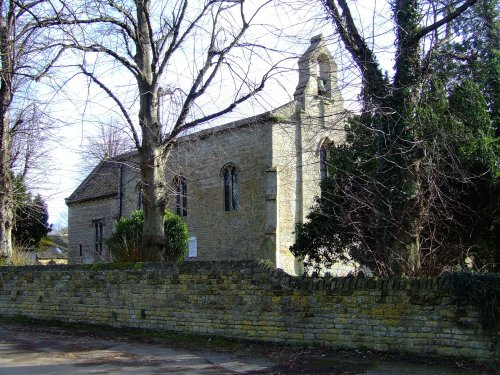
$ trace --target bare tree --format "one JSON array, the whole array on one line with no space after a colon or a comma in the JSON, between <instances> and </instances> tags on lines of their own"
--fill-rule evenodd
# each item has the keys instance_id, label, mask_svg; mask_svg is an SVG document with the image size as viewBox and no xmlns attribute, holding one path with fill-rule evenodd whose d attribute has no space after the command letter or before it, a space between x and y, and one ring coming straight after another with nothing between
<instances>
[{"instance_id":1,"label":"bare tree","mask_svg":"<svg viewBox=\"0 0 500 375\"><path fill-rule=\"evenodd\" d=\"M116 118L111 118L106 122L99 122L97 125L97 133L87 138L87 142L83 147L81 158L82 174L87 175L100 162L112 158L130 151L134 150L134 143L124 127Z\"/></svg>"},{"instance_id":2,"label":"bare tree","mask_svg":"<svg viewBox=\"0 0 500 375\"><path fill-rule=\"evenodd\" d=\"M48 73L50 67L61 55L63 49L59 46L54 46L47 42L44 27L47 13L50 9L46 0L35 1L23 0L0 0L0 255L11 256L11 237L13 217L13 209L12 164L12 151L15 155L19 150L11 150L13 133L26 131L26 119L22 112L18 112L19 117L10 118L13 104L16 99L16 94L23 90L27 89L28 83L33 80L38 80ZM26 152L24 158L24 162L29 164L32 153Z\"/></svg>"},{"instance_id":3,"label":"bare tree","mask_svg":"<svg viewBox=\"0 0 500 375\"><path fill-rule=\"evenodd\" d=\"M12 109L13 120L10 126L10 135L11 139L10 154L10 168L13 174L25 184L29 173L35 169L44 169L42 164L46 163L47 142L51 135L51 131L53 127L49 120L34 101L20 110ZM34 178L31 175L30 181Z\"/></svg>"},{"instance_id":4,"label":"bare tree","mask_svg":"<svg viewBox=\"0 0 500 375\"><path fill-rule=\"evenodd\" d=\"M257 13L270 1L263 2L257 7L244 1L226 0L206 0L192 3L186 0L174 2L156 2L149 0L124 1L120 0L75 2L75 7L67 4L60 8L58 23L65 26L67 38L63 45L84 52L84 58L79 67L82 73L103 90L115 103L126 120L140 159L144 214L143 245L152 249L159 259L165 246L163 219L166 203L165 169L170 148L178 135L230 112L239 105L261 91L270 74L265 74L258 79L252 79L250 59L258 54L259 46L245 42L244 36L251 26ZM110 67L119 67L120 74L112 73L123 81L126 74L133 79L138 101L138 121L134 121L133 111L126 101L127 91L109 81ZM161 123L159 115L163 107L168 107L169 123ZM215 99L210 95L220 95L215 109L206 109L206 103ZM106 60L107 71L99 70L97 61ZM224 100L228 91L232 92L230 100ZM218 89L218 93L209 92L214 86ZM186 68L175 71L176 64Z\"/></svg>"}]
</instances>

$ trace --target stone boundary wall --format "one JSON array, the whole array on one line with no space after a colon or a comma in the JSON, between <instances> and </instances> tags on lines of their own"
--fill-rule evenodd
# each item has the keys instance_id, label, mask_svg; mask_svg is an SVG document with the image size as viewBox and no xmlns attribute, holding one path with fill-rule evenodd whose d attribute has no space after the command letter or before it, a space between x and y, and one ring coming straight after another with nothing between
<instances>
[{"instance_id":1,"label":"stone boundary wall","mask_svg":"<svg viewBox=\"0 0 500 375\"><path fill-rule=\"evenodd\" d=\"M499 323L497 317L496 329L485 330L481 327L479 306L457 304L450 287L449 277L424 279L320 278L292 277L263 263L251 262L186 262L178 265L164 264L139 264L121 269L113 269L105 265L86 266L0 267L0 317L28 317L33 319L108 325L116 327L131 327L257 340L438 355L445 355L484 361L498 361L500 355L497 340Z\"/></svg>"}]
</instances>

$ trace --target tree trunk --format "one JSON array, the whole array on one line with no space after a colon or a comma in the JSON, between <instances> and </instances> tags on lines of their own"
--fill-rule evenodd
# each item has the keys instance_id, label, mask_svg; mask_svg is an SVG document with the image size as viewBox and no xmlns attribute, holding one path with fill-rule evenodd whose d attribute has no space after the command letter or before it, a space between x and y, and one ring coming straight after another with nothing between
<instances>
[{"instance_id":1,"label":"tree trunk","mask_svg":"<svg viewBox=\"0 0 500 375\"><path fill-rule=\"evenodd\" d=\"M139 151L141 167L141 179L144 216L143 233L143 244L147 260L158 261L162 259L166 242L164 231L164 214L166 206L165 169L165 163L158 114L158 88L153 71L153 61L150 30L148 22L150 9L150 0L138 0L136 4L137 8L137 25L138 31L136 43L136 54L135 59L141 74L136 77L138 83L140 99L139 104L139 122L142 133L142 143Z\"/></svg>"},{"instance_id":2,"label":"tree trunk","mask_svg":"<svg viewBox=\"0 0 500 375\"><path fill-rule=\"evenodd\" d=\"M12 177L10 167L10 152L9 113L9 109L12 99L12 76L13 72L12 53L12 42L10 36L11 25L10 20L5 18L3 6L0 15L0 56L1 64L0 87L0 256L5 256L10 257L12 254L12 236L13 214L13 200Z\"/></svg>"},{"instance_id":3,"label":"tree trunk","mask_svg":"<svg viewBox=\"0 0 500 375\"><path fill-rule=\"evenodd\" d=\"M166 190L165 163L163 149L161 142L157 111L157 90L145 82L139 82L140 91L141 93L140 102L139 119L142 131L142 145L140 150L141 176L143 206L144 214L143 237L143 244L148 260L157 261L161 259L165 249L165 239L163 219L166 206Z\"/></svg>"},{"instance_id":4,"label":"tree trunk","mask_svg":"<svg viewBox=\"0 0 500 375\"><path fill-rule=\"evenodd\" d=\"M156 261L161 260L165 250L166 242L164 230L164 216L166 205L165 178L164 169L165 163L161 155L161 148L157 146L143 146L140 153L141 157L142 194L144 215L143 234L143 244L145 251L145 260Z\"/></svg>"},{"instance_id":5,"label":"tree trunk","mask_svg":"<svg viewBox=\"0 0 500 375\"><path fill-rule=\"evenodd\" d=\"M398 192L393 209L396 228L391 247L393 252L400 257L400 272L407 274L415 274L420 267L420 215L421 211L419 199L421 195L419 190L418 177L420 171L418 167L419 157L415 142L416 118L415 118L421 75L420 71L419 40L416 36L419 30L420 13L417 0L397 0L394 5L395 24L398 25L396 35L397 39L396 66L394 81L394 90L391 99L391 107L393 111L388 137L393 150L391 164L391 168L394 172L394 165L398 166L396 173L392 172L393 182L391 186Z\"/></svg>"},{"instance_id":6,"label":"tree trunk","mask_svg":"<svg viewBox=\"0 0 500 375\"><path fill-rule=\"evenodd\" d=\"M13 203L12 178L10 168L10 139L8 129L8 117L3 107L0 111L1 115L0 154L0 256L10 257L12 254L12 235L13 213Z\"/></svg>"}]
</instances>

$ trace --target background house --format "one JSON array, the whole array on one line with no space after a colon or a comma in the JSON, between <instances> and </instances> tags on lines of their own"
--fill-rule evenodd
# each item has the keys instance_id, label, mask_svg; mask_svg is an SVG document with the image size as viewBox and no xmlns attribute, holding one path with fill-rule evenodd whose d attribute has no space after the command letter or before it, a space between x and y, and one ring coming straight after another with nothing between
<instances>
[{"instance_id":1,"label":"background house","mask_svg":"<svg viewBox=\"0 0 500 375\"><path fill-rule=\"evenodd\" d=\"M326 145L332 142L343 142L343 105L337 83L337 67L320 35L311 39L311 44L299 61L299 81L292 102L266 113L178 138L172 146L169 158L167 182L169 188L168 207L186 220L191 239L189 259L212 260L267 259L291 274L302 273L302 262L297 262L289 250L294 241L295 224L304 220L316 196L320 193L319 182L327 172L326 165L328 157ZM142 207L137 154L130 153L100 163L66 201L69 212L69 238L68 259L70 263L83 263L109 259L103 240L112 233L117 219Z\"/></svg>"}]
</instances>

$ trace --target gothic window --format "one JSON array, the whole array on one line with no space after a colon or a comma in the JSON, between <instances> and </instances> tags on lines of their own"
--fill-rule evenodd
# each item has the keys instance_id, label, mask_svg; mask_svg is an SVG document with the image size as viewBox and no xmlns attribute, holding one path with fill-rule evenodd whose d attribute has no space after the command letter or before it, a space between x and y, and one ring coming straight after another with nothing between
<instances>
[{"instance_id":1,"label":"gothic window","mask_svg":"<svg viewBox=\"0 0 500 375\"><path fill-rule=\"evenodd\" d=\"M103 253L103 221L100 219L94 221L94 229L95 249L95 254L98 255L102 255Z\"/></svg>"},{"instance_id":2,"label":"gothic window","mask_svg":"<svg viewBox=\"0 0 500 375\"><path fill-rule=\"evenodd\" d=\"M321 181L325 180L329 175L329 162L330 158L329 151L330 153L331 142L328 140L326 140L321 144L319 152L320 164L320 177Z\"/></svg>"},{"instance_id":3,"label":"gothic window","mask_svg":"<svg viewBox=\"0 0 500 375\"><path fill-rule=\"evenodd\" d=\"M182 216L187 216L187 183L185 177L179 176L175 178L174 182L176 190L176 211L177 215Z\"/></svg>"},{"instance_id":4,"label":"gothic window","mask_svg":"<svg viewBox=\"0 0 500 375\"><path fill-rule=\"evenodd\" d=\"M238 175L236 167L233 165L226 165L223 169L222 173L224 182L224 203L225 211L233 211L238 209Z\"/></svg>"}]
</instances>

